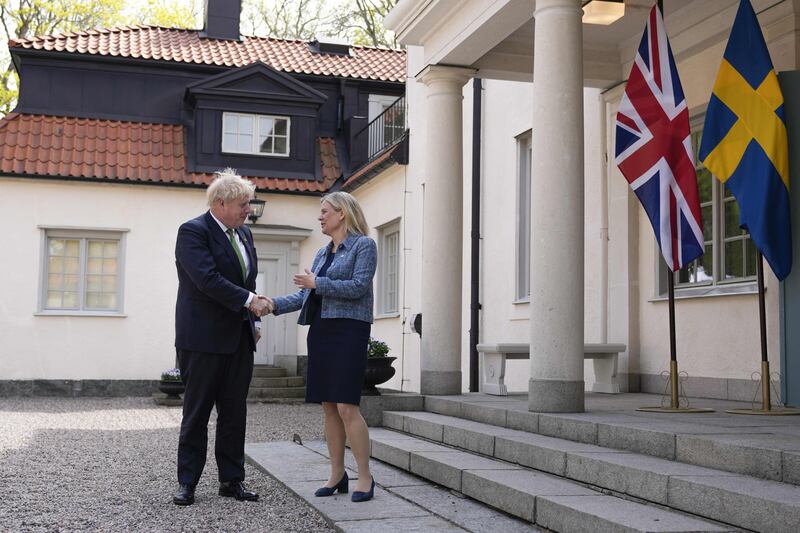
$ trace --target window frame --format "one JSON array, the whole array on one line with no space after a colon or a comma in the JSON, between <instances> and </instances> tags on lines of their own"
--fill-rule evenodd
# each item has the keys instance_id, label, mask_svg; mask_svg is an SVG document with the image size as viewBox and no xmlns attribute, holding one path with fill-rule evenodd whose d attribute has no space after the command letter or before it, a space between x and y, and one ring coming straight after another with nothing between
<instances>
[{"instance_id":1,"label":"window frame","mask_svg":"<svg viewBox=\"0 0 800 533\"><path fill-rule=\"evenodd\" d=\"M724 279L725 271L725 242L742 241L750 241L750 246L754 246L748 232L744 232L739 236L725 237L725 202L736 202L732 195L726 199L726 186L709 172L711 183L711 239L712 271L711 280L692 282L680 282L680 275L687 267L677 272L671 272L664 263L657 242L655 247L658 269L658 300L667 294L667 276L674 275L676 298L751 293L755 285L756 273L730 279ZM690 121L695 168L699 171L706 169L699 160L698 155L705 113L695 117ZM742 258L746 267L746 248ZM701 213L704 206L701 202ZM704 247L708 245L704 240Z\"/></svg>"},{"instance_id":2,"label":"window frame","mask_svg":"<svg viewBox=\"0 0 800 533\"><path fill-rule=\"evenodd\" d=\"M39 226L41 238L40 249L40 262L39 291L37 306L37 310L34 314L38 316L95 316L124 317L124 279L126 251L126 237L129 230L114 228L82 228L58 226ZM79 295L79 308L48 308L47 303L49 288L48 284L49 266L49 242L50 238L59 239L79 240L79 285L77 291ZM116 307L107 309L87 309L86 304L86 284L88 253L88 244L89 240L117 241L117 264L115 294L116 300Z\"/></svg>"},{"instance_id":3,"label":"window frame","mask_svg":"<svg viewBox=\"0 0 800 533\"><path fill-rule=\"evenodd\" d=\"M400 316L400 287L401 237L400 219L398 218L377 228L378 234L378 286L376 302L377 308L376 316L380 318L395 317ZM396 234L396 242L395 257L393 262L394 270L394 283L391 285L388 278L391 272L390 266L391 256L387 239ZM389 295L393 287L395 298L395 308L388 308Z\"/></svg>"},{"instance_id":4,"label":"window frame","mask_svg":"<svg viewBox=\"0 0 800 533\"><path fill-rule=\"evenodd\" d=\"M282 115L273 115L235 112L223 111L222 116L220 147L221 153L226 154L247 155L251 156L268 157L289 158L291 155L291 117ZM281 119L286 121L286 153L265 153L258 150L260 134L259 130L260 126L260 118ZM230 117L253 117L254 127L252 131L252 151L229 150L225 148L226 120ZM274 148L274 139L277 137L283 138L283 135L279 136L272 134Z\"/></svg>"},{"instance_id":5,"label":"window frame","mask_svg":"<svg viewBox=\"0 0 800 533\"><path fill-rule=\"evenodd\" d=\"M515 137L516 157L516 206L515 229L515 272L514 303L530 303L531 226L532 148L532 130L529 130ZM523 176L523 168L527 163L527 175Z\"/></svg>"}]
</instances>

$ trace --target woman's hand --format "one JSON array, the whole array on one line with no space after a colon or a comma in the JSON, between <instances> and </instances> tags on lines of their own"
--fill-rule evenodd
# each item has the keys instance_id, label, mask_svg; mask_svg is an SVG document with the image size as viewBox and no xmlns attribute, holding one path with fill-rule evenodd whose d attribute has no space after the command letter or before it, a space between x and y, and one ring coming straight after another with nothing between
<instances>
[{"instance_id":1,"label":"woman's hand","mask_svg":"<svg viewBox=\"0 0 800 533\"><path fill-rule=\"evenodd\" d=\"M311 289L315 289L316 285L315 278L316 280L316 275L308 269L304 269L306 274L296 274L293 279L294 284L300 288Z\"/></svg>"}]
</instances>

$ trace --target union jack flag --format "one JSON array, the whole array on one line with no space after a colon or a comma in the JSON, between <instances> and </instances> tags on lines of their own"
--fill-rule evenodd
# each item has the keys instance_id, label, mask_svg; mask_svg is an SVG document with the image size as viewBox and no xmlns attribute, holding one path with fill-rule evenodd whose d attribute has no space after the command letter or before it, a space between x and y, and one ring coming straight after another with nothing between
<instances>
[{"instance_id":1,"label":"union jack flag","mask_svg":"<svg viewBox=\"0 0 800 533\"><path fill-rule=\"evenodd\" d=\"M703 228L688 116L688 109L660 12L655 5L650 12L645 30L636 55L616 119L616 136L615 157L617 165L644 207L652 225L664 259L671 270L676 271L704 253Z\"/></svg>"}]
</instances>

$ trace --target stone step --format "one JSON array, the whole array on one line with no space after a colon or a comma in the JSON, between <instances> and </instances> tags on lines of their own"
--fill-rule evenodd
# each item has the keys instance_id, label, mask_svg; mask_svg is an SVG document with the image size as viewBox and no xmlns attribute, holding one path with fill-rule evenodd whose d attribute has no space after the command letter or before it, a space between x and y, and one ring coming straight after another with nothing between
<instances>
[{"instance_id":1,"label":"stone step","mask_svg":"<svg viewBox=\"0 0 800 533\"><path fill-rule=\"evenodd\" d=\"M278 367L270 365L254 365L253 370L253 378L266 378L275 377L273 378L287 377L288 373L286 369L282 367Z\"/></svg>"},{"instance_id":2,"label":"stone step","mask_svg":"<svg viewBox=\"0 0 800 533\"><path fill-rule=\"evenodd\" d=\"M425 410L431 412L573 441L633 452L734 473L800 485L800 417L746 417L720 412L705 414L659 414L661 419L654 421L651 413L638 412L634 410L575 413L538 413L526 411L526 403L499 399L487 401L485 397L466 401L452 397L425 396Z\"/></svg>"},{"instance_id":3,"label":"stone step","mask_svg":"<svg viewBox=\"0 0 800 533\"><path fill-rule=\"evenodd\" d=\"M305 379L301 376L288 376L286 377L253 377L250 384L250 388L289 387L305 386Z\"/></svg>"},{"instance_id":4,"label":"stone step","mask_svg":"<svg viewBox=\"0 0 800 533\"><path fill-rule=\"evenodd\" d=\"M319 512L337 531L351 533L369 533L377 531L456 533L494 531L506 533L537 533L543 531L529 523L509 516L473 500L445 489L379 461L372 461L370 467L376 483L374 500L355 504L350 501L351 494L337 494L324 498L313 497L314 490L324 484L330 472L327 447L324 441L310 441L300 445L290 442L247 443L245 449L247 460L289 489ZM350 480L350 490L354 489L357 474L355 461L348 449L345 456L345 464Z\"/></svg>"},{"instance_id":5,"label":"stone step","mask_svg":"<svg viewBox=\"0 0 800 533\"><path fill-rule=\"evenodd\" d=\"M305 398L305 387L300 387L280 387L258 388L251 387L248 392L248 398L251 399L292 398Z\"/></svg>"},{"instance_id":6,"label":"stone step","mask_svg":"<svg viewBox=\"0 0 800 533\"><path fill-rule=\"evenodd\" d=\"M537 434L429 412L397 412L385 411L383 421L384 426L410 435L512 463L682 511L731 524L737 527L761 531L796 531L800 520L800 487L641 454Z\"/></svg>"},{"instance_id":7,"label":"stone step","mask_svg":"<svg viewBox=\"0 0 800 533\"><path fill-rule=\"evenodd\" d=\"M697 532L735 531L733 528L681 513L599 492L585 485L502 461L456 449L385 428L372 428L370 432L372 457L444 486L492 507L552 531Z\"/></svg>"}]
</instances>

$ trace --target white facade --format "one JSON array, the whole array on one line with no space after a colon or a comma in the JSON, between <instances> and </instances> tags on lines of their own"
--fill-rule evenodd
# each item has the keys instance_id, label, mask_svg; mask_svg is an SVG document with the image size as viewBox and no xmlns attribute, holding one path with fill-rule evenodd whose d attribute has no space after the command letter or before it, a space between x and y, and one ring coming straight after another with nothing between
<instances>
[{"instance_id":1,"label":"white facade","mask_svg":"<svg viewBox=\"0 0 800 533\"><path fill-rule=\"evenodd\" d=\"M460 186L461 211L456 219L444 211L426 218L426 187L449 169L429 175L427 166L441 154L429 130L442 124L429 122L428 85L417 74L437 62L471 68L484 82L482 119L481 190L480 342L529 342L537 327L531 323L531 302L519 296L520 147L526 136L548 135L548 129L534 124L534 97L530 81L532 32L519 22L532 18L535 2L499 2L477 22L468 25L472 2L460 12L456 3L439 0L409 33L407 101L409 112L410 164L393 166L354 191L362 204L374 239L390 224L400 228L397 274L397 313L377 314L371 335L389 343L397 373L385 386L406 391L421 391L423 370L430 367L420 337L410 329L411 316L423 310L427 275L440 281L460 277L460 295L445 290L437 299L452 298L437 311L458 325L461 390L469 389L469 225L472 131L472 81L467 81L462 90L460 149ZM174 240L178 224L205 211L203 191L151 186L4 179L0 181L0 212L14 230L0 233L3 256L0 266L0 360L0 379L153 379L173 362L173 324L175 291ZM596 39L595 47L584 49L583 134L583 197L570 200L583 203L583 320L576 331L587 342L620 342L629 347L618 362L622 390L663 390L658 374L668 369L669 349L666 300L659 284L659 255L648 219L613 161L613 120L632 57L643 28L642 8L621 37L603 37L597 28L584 29L584 41ZM676 304L678 361L689 377L688 394L735 399L751 399L750 374L757 369L760 357L756 287L750 279L698 295L679 289ZM42 316L38 310L43 227L112 228L125 230L124 311L120 317ZM667 3L666 23L693 122L701 122L738 2L731 0ZM318 197L266 194L267 207L254 232L265 271L273 273L259 280L266 293L291 291L291 274L309 265L316 250L326 242L317 225ZM763 27L776 71L797 69L800 46L795 2L754 2ZM306 328L294 326L294 315L267 319L269 354L305 354ZM445 234L461 235L461 273L436 267L447 259L425 250L426 227L447 226ZM778 280L766 269L768 344L773 373L779 371ZM531 374L530 361L510 361L506 381L511 391L527 391ZM436 337L435 318L425 316L423 334ZM437 14L449 12L448 24L424 27ZM587 387L593 382L593 364L587 361L582 369ZM414 0L402 0L398 8L414 7ZM477 62L469 59L482 48L487 50ZM544 282L557 286L562 281L554 275ZM538 249L531 240L532 258Z\"/></svg>"},{"instance_id":2,"label":"white facade","mask_svg":"<svg viewBox=\"0 0 800 533\"><path fill-rule=\"evenodd\" d=\"M420 124L432 115L426 108L424 78L427 66L439 64L475 69L475 76L483 78L481 231L480 316L480 342L526 342L537 334L531 319L530 304L518 295L519 140L532 130L533 143L537 142L532 84L521 80L530 79L530 65L519 61L525 56L532 58L532 32L520 24L522 14L556 5L571 9L574 1L499 2L482 12L474 1L457 5L442 1L427 4L406 0L392 14L387 22L408 46L408 92L412 139L406 200L422 194L427 175L425 167L432 145L421 142L431 124ZM586 342L620 342L629 348L619 359L621 390L661 391L666 385L659 375L670 367L664 274L649 220L613 161L613 123L616 110L650 3L627 2L628 18L620 35L601 34L603 28L584 25L583 204L583 336ZM701 291L678 288L676 307L679 370L687 373L686 392L692 395L748 400L755 396L750 374L759 369L760 352L756 287L752 275L727 284L720 283ZM674 2L668 5L666 24L690 110L693 127L701 124L738 2L722 0L713 2ZM462 390L467 390L469 370L469 229L472 129L472 84L469 80L463 88L461 151L463 155L462 297L449 312L460 315ZM796 70L799 51L796 8L791 2L755 3L776 70ZM778 282L766 268L768 346L773 374L780 369ZM510 390L525 391L531 375L529 361L509 361L506 381ZM593 364L583 365L587 389L593 381ZM414 249L424 236L405 234L406 244ZM440 275L425 268L420 264L421 277ZM557 285L560 280L555 276L546 282ZM409 299L413 287L404 292Z\"/></svg>"},{"instance_id":3,"label":"white facade","mask_svg":"<svg viewBox=\"0 0 800 533\"><path fill-rule=\"evenodd\" d=\"M174 365L174 310L177 287L174 253L178 225L206 211L204 190L168 187L22 179L4 179L0 181L0 208L10 230L2 233L0 243L6 251L1 260L0 292L3 296L0 307L1 369L0 380L157 380L162 371ZM40 300L43 264L45 228L72 229L76 231L120 230L124 237L120 273L123 299L121 312L94 316L78 313L41 311ZM258 283L285 291L291 287L291 277L301 265L310 264L315 252L324 242L316 220L320 204L317 197L265 194L266 210L254 230L262 273ZM267 363L276 354L297 353L297 346L305 348L305 334L295 324L296 317L273 317L265 326L270 332L269 341L281 340L267 352L266 339L260 343L257 362Z\"/></svg>"}]
</instances>

